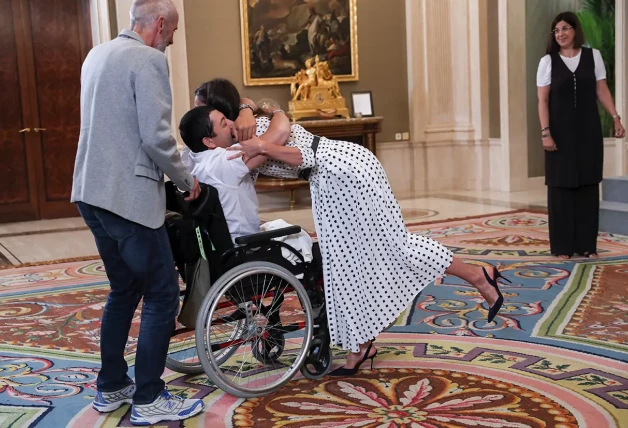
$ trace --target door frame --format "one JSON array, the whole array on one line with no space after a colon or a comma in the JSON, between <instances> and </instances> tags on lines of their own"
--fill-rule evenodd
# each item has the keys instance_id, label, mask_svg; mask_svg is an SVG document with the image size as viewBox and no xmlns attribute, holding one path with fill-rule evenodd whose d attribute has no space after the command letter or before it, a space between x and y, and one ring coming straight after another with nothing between
<instances>
[{"instance_id":1,"label":"door frame","mask_svg":"<svg viewBox=\"0 0 628 428\"><path fill-rule=\"evenodd\" d=\"M106 42L111 40L111 20L109 4L111 0L89 0L90 20L92 32L92 42L93 46Z\"/></svg>"}]
</instances>

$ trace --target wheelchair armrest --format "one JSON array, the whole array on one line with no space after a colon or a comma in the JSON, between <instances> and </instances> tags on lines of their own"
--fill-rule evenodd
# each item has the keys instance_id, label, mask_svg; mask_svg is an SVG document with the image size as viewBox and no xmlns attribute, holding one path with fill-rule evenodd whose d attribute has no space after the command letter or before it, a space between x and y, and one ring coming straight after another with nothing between
<instances>
[{"instance_id":1,"label":"wheelchair armrest","mask_svg":"<svg viewBox=\"0 0 628 428\"><path fill-rule=\"evenodd\" d=\"M301 230L301 226L289 226L289 227L257 233L257 234L248 235L236 238L235 243L239 245L247 245L260 244L269 241L274 238L286 236L299 233Z\"/></svg>"}]
</instances>

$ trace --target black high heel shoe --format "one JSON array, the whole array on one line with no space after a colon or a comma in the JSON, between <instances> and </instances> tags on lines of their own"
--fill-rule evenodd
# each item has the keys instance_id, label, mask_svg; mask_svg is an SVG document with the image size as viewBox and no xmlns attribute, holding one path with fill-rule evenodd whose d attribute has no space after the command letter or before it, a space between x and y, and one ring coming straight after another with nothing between
<instances>
[{"instance_id":1,"label":"black high heel shoe","mask_svg":"<svg viewBox=\"0 0 628 428\"><path fill-rule=\"evenodd\" d=\"M501 275L501 274L496 267L493 267L493 278L489 277L488 273L484 267L482 267L484 274L486 279L492 287L494 287L498 294L498 298L495 302L489 309L487 322L492 322L494 318L502 307L504 299L502 294L499 288L498 279L501 278L506 282L511 283L511 281Z\"/></svg>"},{"instance_id":2,"label":"black high heel shoe","mask_svg":"<svg viewBox=\"0 0 628 428\"><path fill-rule=\"evenodd\" d=\"M377 348L372 356L368 356L372 347L374 341L373 339L367 348L363 358L354 368L350 368L341 367L334 370L329 373L329 376L336 377L342 377L351 376L355 375L358 371L361 365L366 361L370 359L371 365L371 370L373 367L373 361L377 353Z\"/></svg>"}]
</instances>

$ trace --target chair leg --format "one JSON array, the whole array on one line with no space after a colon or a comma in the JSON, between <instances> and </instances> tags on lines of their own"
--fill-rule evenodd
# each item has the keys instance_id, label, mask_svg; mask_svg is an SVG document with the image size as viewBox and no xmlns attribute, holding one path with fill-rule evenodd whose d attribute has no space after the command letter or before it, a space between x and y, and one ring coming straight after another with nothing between
<instances>
[{"instance_id":1,"label":"chair leg","mask_svg":"<svg viewBox=\"0 0 628 428\"><path fill-rule=\"evenodd\" d=\"M296 189L291 189L290 192L290 210L293 210L296 204Z\"/></svg>"}]
</instances>

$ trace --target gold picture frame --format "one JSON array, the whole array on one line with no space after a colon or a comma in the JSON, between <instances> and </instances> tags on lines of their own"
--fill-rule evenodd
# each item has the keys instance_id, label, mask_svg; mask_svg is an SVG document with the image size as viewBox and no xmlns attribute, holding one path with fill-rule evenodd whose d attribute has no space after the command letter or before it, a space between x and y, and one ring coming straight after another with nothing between
<instances>
[{"instance_id":1,"label":"gold picture frame","mask_svg":"<svg viewBox=\"0 0 628 428\"><path fill-rule=\"evenodd\" d=\"M338 0L334 2L327 0L286 0L275 2L268 0L240 0L240 12L244 85L249 86L277 85L290 84L295 73L305 67L304 63L307 58L319 55L320 59L328 62L333 73L339 81L355 81L359 80L357 29L357 0ZM337 7L331 10L330 5Z\"/></svg>"}]
</instances>

